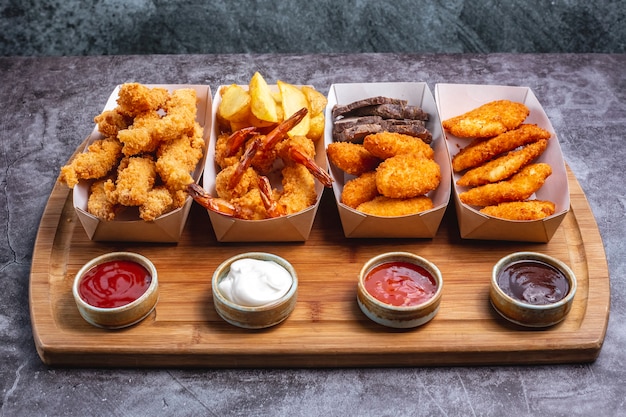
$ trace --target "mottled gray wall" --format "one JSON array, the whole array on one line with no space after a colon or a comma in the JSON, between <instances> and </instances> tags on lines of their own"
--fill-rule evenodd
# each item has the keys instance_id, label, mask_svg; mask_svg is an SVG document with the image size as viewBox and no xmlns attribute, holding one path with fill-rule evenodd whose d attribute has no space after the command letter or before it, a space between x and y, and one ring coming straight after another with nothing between
<instances>
[{"instance_id":1,"label":"mottled gray wall","mask_svg":"<svg viewBox=\"0 0 626 417\"><path fill-rule=\"evenodd\" d=\"M234 53L249 52L253 53L276 52L288 53L345 52L589 52L626 53L626 1L556 0L456 0L416 1L352 0L290 1L260 0L256 1L146 0L103 0L89 1L67 0L0 0L0 55L76 55Z\"/></svg>"}]
</instances>

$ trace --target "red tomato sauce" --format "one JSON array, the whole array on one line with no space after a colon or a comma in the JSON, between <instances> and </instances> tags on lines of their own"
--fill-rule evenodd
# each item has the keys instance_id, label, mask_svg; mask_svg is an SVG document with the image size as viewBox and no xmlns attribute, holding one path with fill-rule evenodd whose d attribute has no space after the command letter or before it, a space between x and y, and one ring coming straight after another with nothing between
<instances>
[{"instance_id":1,"label":"red tomato sauce","mask_svg":"<svg viewBox=\"0 0 626 417\"><path fill-rule=\"evenodd\" d=\"M146 268L136 262L124 260L116 260L102 263L90 269L79 284L79 292L80 296L84 301L93 306L103 308L112 308L122 306L133 302L146 292L152 280L150 273Z\"/></svg>"},{"instance_id":2,"label":"red tomato sauce","mask_svg":"<svg viewBox=\"0 0 626 417\"><path fill-rule=\"evenodd\" d=\"M435 295L437 288L436 282L432 274L422 267L408 262L388 262L374 267L366 276L364 282L365 287L368 292L377 299L387 304L395 306L412 306L424 303Z\"/></svg>"}]
</instances>

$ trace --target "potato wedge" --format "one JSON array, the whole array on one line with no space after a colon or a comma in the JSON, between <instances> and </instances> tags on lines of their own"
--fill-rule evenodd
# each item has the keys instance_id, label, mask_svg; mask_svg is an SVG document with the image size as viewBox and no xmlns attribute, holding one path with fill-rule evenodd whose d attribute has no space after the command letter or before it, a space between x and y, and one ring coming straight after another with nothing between
<instances>
[{"instance_id":1,"label":"potato wedge","mask_svg":"<svg viewBox=\"0 0 626 417\"><path fill-rule=\"evenodd\" d=\"M278 80L277 83L282 99L282 106L284 113L284 118L287 119L296 112L303 108L307 108L310 113L309 103L304 93L297 87L291 84ZM309 130L310 124L310 115L307 113L300 123L297 124L294 128L289 131L289 136L306 136Z\"/></svg>"},{"instance_id":2,"label":"potato wedge","mask_svg":"<svg viewBox=\"0 0 626 417\"><path fill-rule=\"evenodd\" d=\"M251 98L249 93L239 85L233 84L224 89L221 102L218 111L220 117L231 122L238 122L246 120L250 113Z\"/></svg>"},{"instance_id":3,"label":"potato wedge","mask_svg":"<svg viewBox=\"0 0 626 417\"><path fill-rule=\"evenodd\" d=\"M277 105L268 85L265 80L259 72L255 72L249 83L249 90L251 98L251 112L259 119L266 122L275 123L279 121L277 111Z\"/></svg>"},{"instance_id":4,"label":"potato wedge","mask_svg":"<svg viewBox=\"0 0 626 417\"><path fill-rule=\"evenodd\" d=\"M322 112L310 118L310 125L309 130L306 136L311 140L316 141L323 137L324 133L325 123L325 114Z\"/></svg>"},{"instance_id":5,"label":"potato wedge","mask_svg":"<svg viewBox=\"0 0 626 417\"><path fill-rule=\"evenodd\" d=\"M301 90L305 95L309 103L310 109L310 114L311 118L316 117L319 113L323 113L327 104L327 97L325 96L314 88L310 86L302 86Z\"/></svg>"}]
</instances>

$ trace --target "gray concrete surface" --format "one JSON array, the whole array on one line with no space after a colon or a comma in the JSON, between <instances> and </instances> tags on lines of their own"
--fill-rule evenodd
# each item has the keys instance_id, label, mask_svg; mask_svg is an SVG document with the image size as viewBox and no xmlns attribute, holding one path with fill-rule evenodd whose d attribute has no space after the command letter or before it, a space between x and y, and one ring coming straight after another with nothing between
<instances>
[{"instance_id":1,"label":"gray concrete surface","mask_svg":"<svg viewBox=\"0 0 626 417\"><path fill-rule=\"evenodd\" d=\"M434 1L386 0L285 2L268 0L179 0L103 0L99 1L59 0L0 0L0 55L108 55L131 54L262 53L404 52L475 53L500 52L583 52L626 53L626 3L622 1L547 0L438 0Z\"/></svg>"},{"instance_id":2,"label":"gray concrete surface","mask_svg":"<svg viewBox=\"0 0 626 417\"><path fill-rule=\"evenodd\" d=\"M125 57L0 57L0 75L2 79L0 123L0 405L0 416L441 416L624 416L626 412L626 326L626 261L626 223L624 127L626 123L625 55L575 54L406 55L402 54L276 55L240 55L156 55ZM60 168L92 129L93 115L99 113L115 85L124 82L209 84L213 90L220 84L245 81L258 69L270 82L280 78L293 83L312 84L325 93L334 82L426 81L432 90L437 82L525 85L531 87L544 107L560 139L564 155L587 196L603 240L611 278L611 312L604 345L595 363L563 365L369 369L83 369L50 368L42 364L35 350L29 312L29 274L37 228Z\"/></svg>"}]
</instances>

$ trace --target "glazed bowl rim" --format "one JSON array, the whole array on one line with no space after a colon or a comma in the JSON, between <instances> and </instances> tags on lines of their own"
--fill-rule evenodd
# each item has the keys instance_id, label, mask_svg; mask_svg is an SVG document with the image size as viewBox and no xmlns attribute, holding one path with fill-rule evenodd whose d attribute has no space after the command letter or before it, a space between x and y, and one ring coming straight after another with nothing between
<instances>
[{"instance_id":1,"label":"glazed bowl rim","mask_svg":"<svg viewBox=\"0 0 626 417\"><path fill-rule=\"evenodd\" d=\"M504 300L509 303L524 309L536 311L548 311L559 308L571 302L575 295L577 290L577 280L575 275L568 265L554 257L543 253L530 251L518 251L506 255L498 260L492 269L491 280L491 285L495 292ZM498 274L506 265L523 260L530 260L541 261L559 270L564 274L569 284L569 289L566 295L560 300L556 302L542 305L532 304L516 299L504 292L498 283Z\"/></svg>"}]
</instances>

